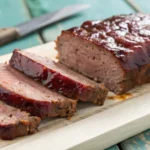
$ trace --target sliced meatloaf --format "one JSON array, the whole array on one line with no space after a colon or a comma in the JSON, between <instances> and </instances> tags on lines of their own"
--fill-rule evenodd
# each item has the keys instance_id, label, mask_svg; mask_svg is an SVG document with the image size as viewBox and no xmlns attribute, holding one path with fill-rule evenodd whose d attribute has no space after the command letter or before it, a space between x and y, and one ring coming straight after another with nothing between
<instances>
[{"instance_id":1,"label":"sliced meatloaf","mask_svg":"<svg viewBox=\"0 0 150 150\"><path fill-rule=\"evenodd\" d=\"M150 15L137 13L138 14L122 15L114 16L103 21L87 21L83 23L80 27L75 27L68 30L62 31L62 34L58 38L56 42L57 46L56 47L59 53L59 61L69 67L96 81L105 83L106 87L117 94L122 94L126 92L132 88L136 85L144 84L145 83L150 82L150 19Z\"/></svg>"},{"instance_id":2,"label":"sliced meatloaf","mask_svg":"<svg viewBox=\"0 0 150 150\"><path fill-rule=\"evenodd\" d=\"M5 64L1 64L0 67L0 99L9 104L10 105L17 107L30 113L33 115L41 117L41 118L58 116L67 117L72 116L74 113L76 109L76 101L65 97L55 92L51 91L45 87L41 85L14 69L10 66Z\"/></svg>"},{"instance_id":3,"label":"sliced meatloaf","mask_svg":"<svg viewBox=\"0 0 150 150\"><path fill-rule=\"evenodd\" d=\"M45 57L41 57L36 55L37 54L30 53L25 51L15 50L12 56L10 61L10 65L15 68L34 79L41 82L41 83L47 87L56 91L61 94L74 99L78 99L82 101L89 101L98 104L103 104L104 101L107 95L108 91L102 84L99 84L83 76L63 65L59 63L57 63Z\"/></svg>"},{"instance_id":4,"label":"sliced meatloaf","mask_svg":"<svg viewBox=\"0 0 150 150\"><path fill-rule=\"evenodd\" d=\"M6 140L10 140L15 138L18 137L30 134L37 132L40 121L40 117L30 116L30 114L17 108L15 108L6 104L5 103L0 101L0 138Z\"/></svg>"}]
</instances>

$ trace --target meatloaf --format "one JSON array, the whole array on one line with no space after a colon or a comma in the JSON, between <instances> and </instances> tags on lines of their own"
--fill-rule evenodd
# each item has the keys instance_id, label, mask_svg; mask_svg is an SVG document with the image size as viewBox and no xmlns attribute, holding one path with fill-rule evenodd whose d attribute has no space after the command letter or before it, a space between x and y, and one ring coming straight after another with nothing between
<instances>
[{"instance_id":1,"label":"meatloaf","mask_svg":"<svg viewBox=\"0 0 150 150\"><path fill-rule=\"evenodd\" d=\"M8 104L26 111L32 114L33 115L41 117L41 118L50 117L60 116L65 117L69 117L73 115L76 109L76 105L77 101L67 98L55 92L51 91L45 87L39 84L26 76L14 69L10 66L5 64L1 64L0 67L0 99Z\"/></svg>"},{"instance_id":2,"label":"meatloaf","mask_svg":"<svg viewBox=\"0 0 150 150\"><path fill-rule=\"evenodd\" d=\"M15 50L12 56L10 61L10 65L15 68L32 78L40 82L47 87L58 92L59 93L71 98L76 99L78 99L82 101L88 101L101 105L104 101L107 95L108 91L102 84L99 84L83 76L63 65L59 63L57 63L45 57L37 56L36 54L30 53L25 51Z\"/></svg>"},{"instance_id":3,"label":"meatloaf","mask_svg":"<svg viewBox=\"0 0 150 150\"><path fill-rule=\"evenodd\" d=\"M112 91L117 94L122 94L126 92L132 88L136 85L140 85L145 83L150 82L150 19L150 15L146 14L136 13L138 14L122 15L114 16L103 21L87 21L83 23L80 27L75 27L68 30L62 31L56 42L57 46L56 47L59 53L59 61L69 67L96 81L105 83L106 87Z\"/></svg>"},{"instance_id":4,"label":"meatloaf","mask_svg":"<svg viewBox=\"0 0 150 150\"><path fill-rule=\"evenodd\" d=\"M15 108L4 103L0 101L0 138L6 140L10 140L20 136L23 136L28 134L32 134L36 132L37 132L38 126L40 122L40 118L38 117L32 116L31 117L29 113L19 110L21 109Z\"/></svg>"}]
</instances>

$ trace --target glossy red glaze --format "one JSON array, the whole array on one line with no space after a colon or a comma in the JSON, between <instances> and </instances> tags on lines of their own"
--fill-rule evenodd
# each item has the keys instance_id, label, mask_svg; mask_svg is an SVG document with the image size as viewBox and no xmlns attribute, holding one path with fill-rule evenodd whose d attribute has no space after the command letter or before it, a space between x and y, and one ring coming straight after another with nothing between
<instances>
[{"instance_id":1,"label":"glossy red glaze","mask_svg":"<svg viewBox=\"0 0 150 150\"><path fill-rule=\"evenodd\" d=\"M83 91L85 87L81 84L72 80L65 76L64 76L58 72L51 69L49 69L38 63L37 63L30 59L20 54L20 55L16 52L18 51L14 51L14 53L12 61L10 61L10 63L13 67L18 69L18 70L22 71L26 74L33 78L37 81L43 82L41 83L46 86L48 86L47 87L56 91L64 95L68 95L66 96L71 97L75 99L79 98L77 96L78 94L82 94L82 90ZM13 63L13 61L14 60L18 63ZM55 62L50 62L53 63Z\"/></svg>"},{"instance_id":2,"label":"glossy red glaze","mask_svg":"<svg viewBox=\"0 0 150 150\"><path fill-rule=\"evenodd\" d=\"M79 27L72 28L62 32L67 32L86 40L93 42L97 45L103 48L112 52L114 56L118 58L122 65L124 69L132 69L137 68L146 64L150 63L150 58L149 60L150 52L150 16L149 14L145 15L146 14L137 13L139 14L124 15L114 16L110 18L103 21L87 21L85 22Z\"/></svg>"}]
</instances>

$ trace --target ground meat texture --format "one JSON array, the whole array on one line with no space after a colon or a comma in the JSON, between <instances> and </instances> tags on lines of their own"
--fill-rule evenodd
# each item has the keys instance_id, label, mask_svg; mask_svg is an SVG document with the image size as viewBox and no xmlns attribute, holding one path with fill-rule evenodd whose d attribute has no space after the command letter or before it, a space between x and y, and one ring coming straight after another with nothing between
<instances>
[{"instance_id":1,"label":"ground meat texture","mask_svg":"<svg viewBox=\"0 0 150 150\"><path fill-rule=\"evenodd\" d=\"M36 133L37 132L40 121L40 117L30 116L30 114L17 108L15 108L6 104L6 103L0 101L0 138L4 140L11 140L17 137L24 136L30 134Z\"/></svg>"},{"instance_id":2,"label":"ground meat texture","mask_svg":"<svg viewBox=\"0 0 150 150\"><path fill-rule=\"evenodd\" d=\"M54 117L58 116L65 117L69 117L73 115L76 110L76 106L77 102L71 99L65 97L55 92L51 91L45 87L39 84L26 76L14 69L10 66L5 64L1 64L0 67L0 99L8 104L26 111L32 114L33 115L38 116L42 118L49 117Z\"/></svg>"},{"instance_id":3,"label":"ground meat texture","mask_svg":"<svg viewBox=\"0 0 150 150\"><path fill-rule=\"evenodd\" d=\"M87 21L83 23L80 27L75 27L68 30L62 31L62 34L58 38L56 42L56 48L59 53L59 61L69 67L98 82L103 82L106 86L110 90L117 94L122 94L126 92L135 86L150 82L150 37L150 14L144 14L138 13L136 14L124 15L114 16L103 21Z\"/></svg>"},{"instance_id":4,"label":"ground meat texture","mask_svg":"<svg viewBox=\"0 0 150 150\"><path fill-rule=\"evenodd\" d=\"M15 68L37 81L41 82L44 85L50 89L51 89L70 98L71 98L83 101L88 101L101 105L103 104L108 92L108 90L101 84L99 84L89 79L70 69L64 65L55 62L45 57L37 56L36 54L30 53L25 51L15 50L12 56L10 61L10 65Z\"/></svg>"}]
</instances>

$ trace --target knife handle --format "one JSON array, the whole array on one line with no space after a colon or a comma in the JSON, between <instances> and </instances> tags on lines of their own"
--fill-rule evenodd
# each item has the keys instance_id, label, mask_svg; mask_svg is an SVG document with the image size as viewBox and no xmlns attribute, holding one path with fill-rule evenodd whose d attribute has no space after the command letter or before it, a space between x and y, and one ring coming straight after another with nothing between
<instances>
[{"instance_id":1,"label":"knife handle","mask_svg":"<svg viewBox=\"0 0 150 150\"><path fill-rule=\"evenodd\" d=\"M16 28L1 28L0 31L0 45L2 45L14 40L17 39L18 35Z\"/></svg>"}]
</instances>

